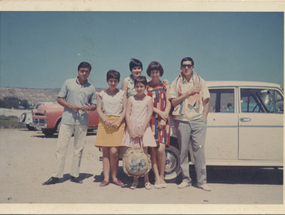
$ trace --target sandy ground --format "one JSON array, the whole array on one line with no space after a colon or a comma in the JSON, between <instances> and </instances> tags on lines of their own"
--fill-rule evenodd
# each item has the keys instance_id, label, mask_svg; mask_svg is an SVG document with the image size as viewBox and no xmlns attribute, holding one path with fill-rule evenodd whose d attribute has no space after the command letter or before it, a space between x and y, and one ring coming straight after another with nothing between
<instances>
[{"instance_id":1,"label":"sandy ground","mask_svg":"<svg viewBox=\"0 0 285 215\"><path fill-rule=\"evenodd\" d=\"M132 179L124 174L121 165L117 177L127 184L125 188L121 188L113 184L103 188L99 187L99 183L103 180L102 175L102 164L99 160L101 153L93 146L96 136L95 134L88 134L81 165L80 178L84 180L82 185L70 182L69 172L71 164L73 137L67 153L65 173L59 184L46 186L42 186L42 182L46 181L52 174L57 137L47 138L39 131L29 131L25 129L0 129L0 145L1 149L0 164L1 173L0 180L0 213L10 212L21 213L30 213L34 210L38 213L106 213L119 213L123 212L136 213L192 213L197 210L202 213L219 213L229 211L240 213L253 211L257 213L265 213L269 210L277 213L280 209L284 212L283 199L283 170L264 169L258 170L208 170L208 181L213 191L207 192L197 188L194 181L194 186L184 189L177 189L176 183L169 183L167 188L147 190L141 186L135 190L128 189ZM192 176L196 173L191 169Z\"/></svg>"}]
</instances>

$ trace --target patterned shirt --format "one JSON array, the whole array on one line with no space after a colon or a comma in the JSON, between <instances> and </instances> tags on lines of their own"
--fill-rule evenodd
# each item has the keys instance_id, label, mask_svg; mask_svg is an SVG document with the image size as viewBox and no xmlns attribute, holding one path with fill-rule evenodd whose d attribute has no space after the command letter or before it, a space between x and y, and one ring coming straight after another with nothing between
<instances>
[{"instance_id":1,"label":"patterned shirt","mask_svg":"<svg viewBox=\"0 0 285 215\"><path fill-rule=\"evenodd\" d=\"M134 86L134 81L132 77L132 75L128 76L130 77L125 78L125 79L127 83L127 98L130 98L128 97L133 96L137 94L135 89Z\"/></svg>"},{"instance_id":2,"label":"patterned shirt","mask_svg":"<svg viewBox=\"0 0 285 215\"><path fill-rule=\"evenodd\" d=\"M185 110L185 114L178 115L174 116L174 120L184 121L188 121L199 118L203 116L204 107L204 103L203 101L210 97L210 96L206 82L201 77L202 91L202 103L197 107L193 107L189 105L187 105L187 107ZM172 83L170 88L169 99L177 98L178 97L178 93L177 84L175 80ZM189 82L184 78L183 77L182 86L182 93L184 93L188 90L193 86L193 82L192 77ZM188 102L188 98L186 98L185 101L186 105Z\"/></svg>"}]
</instances>

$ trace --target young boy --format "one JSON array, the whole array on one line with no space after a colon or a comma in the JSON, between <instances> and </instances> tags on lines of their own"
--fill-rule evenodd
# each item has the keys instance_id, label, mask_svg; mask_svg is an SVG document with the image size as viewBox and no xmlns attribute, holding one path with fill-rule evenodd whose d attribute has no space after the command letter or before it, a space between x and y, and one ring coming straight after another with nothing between
<instances>
[{"instance_id":1,"label":"young boy","mask_svg":"<svg viewBox=\"0 0 285 215\"><path fill-rule=\"evenodd\" d=\"M89 116L88 111L92 111L96 109L97 100L96 97L96 91L93 85L90 84L87 80L90 74L91 69L91 65L86 62L81 62L78 67L78 74L77 78L70 79L66 80L58 95L57 102L64 107L64 111L62 116L61 125L58 138L57 147L55 155L55 163L53 175L50 179L43 183L43 185L47 185L59 183L60 179L59 178L63 176L63 172L65 163L65 158L68 145L73 134L74 134L74 143L72 164L71 171L71 181L80 184L84 183L79 179L79 171L81 159L87 132L89 120Z\"/></svg>"}]
</instances>

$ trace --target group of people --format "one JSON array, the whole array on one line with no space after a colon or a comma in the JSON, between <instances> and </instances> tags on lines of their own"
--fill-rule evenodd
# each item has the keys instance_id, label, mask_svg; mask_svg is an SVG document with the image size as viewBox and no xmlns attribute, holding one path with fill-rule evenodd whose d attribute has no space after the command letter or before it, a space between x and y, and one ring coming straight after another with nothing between
<instances>
[{"instance_id":1,"label":"group of people","mask_svg":"<svg viewBox=\"0 0 285 215\"><path fill-rule=\"evenodd\" d=\"M119 159L118 154L119 147L138 147L142 143L143 150L151 155L152 170L155 176L154 186L149 181L148 173L144 177L144 185L146 189L157 188L166 188L167 184L164 179L164 170L166 162L165 148L170 145L170 112L173 105L172 113L176 129L180 153L180 164L183 176L182 181L177 188L185 188L191 186L191 179L189 174L188 153L190 143L192 144L198 187L208 191L212 190L207 184L204 148L207 124L207 117L209 110L209 92L205 81L193 71L194 67L194 62L192 58L186 57L181 60L179 76L170 85L167 80L160 80L164 73L163 67L159 62L153 61L148 65L146 72L151 80L142 75L143 66L141 61L137 59L131 59L129 66L131 75L123 80L121 90L117 87L120 81L120 73L115 70L108 70L106 78L109 87L99 93L98 100L96 98L96 90L87 80L91 70L91 65L85 61L78 65L78 76L74 79L69 79L65 82L58 95L58 103L65 107L62 119L55 156L55 165L52 177L42 184L46 185L59 183L63 173L67 148L72 135L74 134L74 146L71 173L71 181L77 183L83 183L79 178L79 170L88 124L88 111L97 109L99 121L95 146L102 148L103 158L103 170L104 180L100 183L101 187L107 186L111 181L118 186L124 185L117 177ZM135 189L139 184L138 178L134 177L130 188Z\"/></svg>"}]
</instances>

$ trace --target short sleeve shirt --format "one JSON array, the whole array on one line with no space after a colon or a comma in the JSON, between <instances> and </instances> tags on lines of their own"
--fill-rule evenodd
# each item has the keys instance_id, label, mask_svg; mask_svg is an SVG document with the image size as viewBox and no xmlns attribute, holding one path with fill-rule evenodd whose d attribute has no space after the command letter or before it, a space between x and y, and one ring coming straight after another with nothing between
<instances>
[{"instance_id":1,"label":"short sleeve shirt","mask_svg":"<svg viewBox=\"0 0 285 215\"><path fill-rule=\"evenodd\" d=\"M93 85L91 85L87 80L86 82L83 86L78 82L77 78L73 79L70 79L66 80L57 96L61 98L62 98L69 103L81 107L85 105L90 105L97 104L96 91ZM66 108L64 108L64 110L62 118L61 123L66 124L74 125L77 124L88 126L89 122L89 113L87 112L83 112L80 110L76 113L70 109Z\"/></svg>"},{"instance_id":2,"label":"short sleeve shirt","mask_svg":"<svg viewBox=\"0 0 285 215\"><path fill-rule=\"evenodd\" d=\"M135 89L134 86L134 81L132 77L132 75L128 76L130 77L125 78L125 79L127 83L127 97L130 98L128 97L133 96L137 94Z\"/></svg>"},{"instance_id":3,"label":"short sleeve shirt","mask_svg":"<svg viewBox=\"0 0 285 215\"><path fill-rule=\"evenodd\" d=\"M114 95L110 95L105 91L107 90L104 90L100 92L99 95L102 100L102 111L104 115L109 116L120 116L123 110L123 99L125 92L126 91L120 90Z\"/></svg>"},{"instance_id":4,"label":"short sleeve shirt","mask_svg":"<svg viewBox=\"0 0 285 215\"><path fill-rule=\"evenodd\" d=\"M174 118L174 120L187 121L193 120L199 118L203 116L204 106L204 101L208 98L210 98L210 96L208 88L206 82L201 77L202 91L202 100L201 104L197 107L192 107L191 105L187 105L186 109L184 114L173 116ZM169 99L177 98L178 96L178 90L176 81L174 80L171 85L169 95ZM182 92L183 94L193 86L193 82L192 77L189 82L184 78L183 77ZM185 99L186 104L188 104L188 98Z\"/></svg>"}]
</instances>

